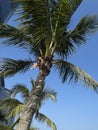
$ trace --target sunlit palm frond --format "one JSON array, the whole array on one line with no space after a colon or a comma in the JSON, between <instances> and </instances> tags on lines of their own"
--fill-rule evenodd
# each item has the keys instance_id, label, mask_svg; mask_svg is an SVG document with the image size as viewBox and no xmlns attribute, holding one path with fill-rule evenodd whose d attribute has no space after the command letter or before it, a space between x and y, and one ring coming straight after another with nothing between
<instances>
[{"instance_id":1,"label":"sunlit palm frond","mask_svg":"<svg viewBox=\"0 0 98 130\"><path fill-rule=\"evenodd\" d=\"M11 107L19 106L17 105L20 104L24 104L19 101L19 100L11 98L4 98L6 99L1 99L0 102L0 108L5 109L5 107L9 109Z\"/></svg>"},{"instance_id":2,"label":"sunlit palm frond","mask_svg":"<svg viewBox=\"0 0 98 130\"><path fill-rule=\"evenodd\" d=\"M98 88L98 82L97 82L89 75L81 69L78 67L66 61L60 60L56 60L58 61L54 61L54 67L56 67L56 69L59 73L60 77L61 77L63 82L66 82L64 81L68 80L70 84L71 81L74 81L76 83L82 81L83 85L85 85L85 86L93 88L96 92Z\"/></svg>"},{"instance_id":3,"label":"sunlit palm frond","mask_svg":"<svg viewBox=\"0 0 98 130\"><path fill-rule=\"evenodd\" d=\"M29 96L30 92L29 90L25 85L21 84L17 84L13 86L15 87L12 88L12 93L15 93L15 95L19 93L20 93L25 103L26 103L27 100Z\"/></svg>"},{"instance_id":4,"label":"sunlit palm frond","mask_svg":"<svg viewBox=\"0 0 98 130\"><path fill-rule=\"evenodd\" d=\"M74 43L75 44L79 46L83 44L84 43L86 43L86 39L87 37L86 36L90 34L96 32L94 31L98 30L98 18L97 20L96 16L90 16L92 17L88 16L86 16L82 18L81 19L80 21L74 30L69 34L69 37Z\"/></svg>"},{"instance_id":5,"label":"sunlit palm frond","mask_svg":"<svg viewBox=\"0 0 98 130\"><path fill-rule=\"evenodd\" d=\"M3 42L3 44L17 46L25 49L29 49L31 45L32 41L32 39L24 33L18 29L9 25L4 24L0 24L0 39L5 38L7 39L3 40L2 44Z\"/></svg>"},{"instance_id":6,"label":"sunlit palm frond","mask_svg":"<svg viewBox=\"0 0 98 130\"><path fill-rule=\"evenodd\" d=\"M45 101L46 100L50 98L51 100L55 102L56 101L56 97L57 93L53 90L52 90L47 87L46 87L42 93L41 100Z\"/></svg>"},{"instance_id":7,"label":"sunlit palm frond","mask_svg":"<svg viewBox=\"0 0 98 130\"><path fill-rule=\"evenodd\" d=\"M31 128L28 130L41 130L39 128L35 127Z\"/></svg>"},{"instance_id":8,"label":"sunlit palm frond","mask_svg":"<svg viewBox=\"0 0 98 130\"><path fill-rule=\"evenodd\" d=\"M1 125L0 126L0 130L16 130L12 128L18 123L20 118L16 121L15 122L13 126ZM31 128L28 130L39 130L39 128L35 127Z\"/></svg>"},{"instance_id":9,"label":"sunlit palm frond","mask_svg":"<svg viewBox=\"0 0 98 130\"><path fill-rule=\"evenodd\" d=\"M1 75L6 76L4 77L9 77L14 75L19 72L19 73L23 73L29 70L31 65L33 64L33 61L29 60L16 60L8 58L4 58L6 59L2 59L4 60L2 61L0 69L1 69L0 74Z\"/></svg>"},{"instance_id":10,"label":"sunlit palm frond","mask_svg":"<svg viewBox=\"0 0 98 130\"><path fill-rule=\"evenodd\" d=\"M24 108L24 104L18 100L17 99L7 98L6 99L0 100L0 109L3 110L7 110L5 111L7 115L6 119L7 118L11 118L16 116L20 114L22 113L20 112L22 112Z\"/></svg>"},{"instance_id":11,"label":"sunlit palm frond","mask_svg":"<svg viewBox=\"0 0 98 130\"><path fill-rule=\"evenodd\" d=\"M39 121L43 123L43 122L47 123L48 126L54 130L57 130L55 123L51 121L48 117L41 113L36 113L35 118Z\"/></svg>"}]
</instances>

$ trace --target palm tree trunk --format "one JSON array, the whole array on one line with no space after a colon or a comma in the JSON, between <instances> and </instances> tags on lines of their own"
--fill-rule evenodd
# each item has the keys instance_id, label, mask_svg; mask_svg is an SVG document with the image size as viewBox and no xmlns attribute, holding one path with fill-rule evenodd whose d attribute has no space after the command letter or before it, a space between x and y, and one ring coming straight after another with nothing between
<instances>
[{"instance_id":1,"label":"palm tree trunk","mask_svg":"<svg viewBox=\"0 0 98 130\"><path fill-rule=\"evenodd\" d=\"M17 130L29 130L32 120L33 117L37 107L37 105L40 99L41 92L43 91L43 87L42 87L45 80L46 75L47 76L45 71L42 69L40 69L39 72L35 85L33 90L32 91L30 96L28 100L26 105L25 106L24 111L21 117L18 125L16 129Z\"/></svg>"}]
</instances>

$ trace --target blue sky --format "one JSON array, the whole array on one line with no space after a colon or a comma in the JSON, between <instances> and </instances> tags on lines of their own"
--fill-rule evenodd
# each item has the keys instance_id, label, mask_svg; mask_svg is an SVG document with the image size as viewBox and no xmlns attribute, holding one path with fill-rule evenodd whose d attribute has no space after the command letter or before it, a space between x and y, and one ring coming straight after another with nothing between
<instances>
[{"instance_id":1,"label":"blue sky","mask_svg":"<svg viewBox=\"0 0 98 130\"><path fill-rule=\"evenodd\" d=\"M49 100L43 106L41 110L41 112L45 113L47 115L54 121L57 126L58 130L97 130L98 128L98 94L96 94L93 90L83 86L80 84L70 84L68 85L67 83L63 84L62 85L61 81L58 76L53 70L50 75L50 76L47 77L46 81L46 85L47 85L54 89L57 93L57 103L54 103ZM76 54L69 58L69 61L76 65L80 67L87 72L98 81L98 53L98 32L94 34L89 36L87 42L87 44L78 49ZM96 0L84 0L80 7L78 9L75 14L72 18L72 23L71 27L73 27L79 20L82 16L87 15L92 15L97 14L98 16L98 1ZM30 70L30 71L26 73L23 75L18 75L18 74L12 78L9 78L5 79L5 83L7 88L12 88L13 85L17 83L22 83L26 84L29 88L31 88L30 79L33 78L35 79L37 74L37 70ZM4 57L8 57L18 59L24 58L31 57L25 50L17 49L19 48L8 47L1 45L0 46L0 58ZM52 130L46 126L44 123L43 126L40 122L40 124L34 122L35 127L37 125L40 129L41 130ZM15 16L14 16L9 20L9 24L14 25L16 24L13 20Z\"/></svg>"}]
</instances>

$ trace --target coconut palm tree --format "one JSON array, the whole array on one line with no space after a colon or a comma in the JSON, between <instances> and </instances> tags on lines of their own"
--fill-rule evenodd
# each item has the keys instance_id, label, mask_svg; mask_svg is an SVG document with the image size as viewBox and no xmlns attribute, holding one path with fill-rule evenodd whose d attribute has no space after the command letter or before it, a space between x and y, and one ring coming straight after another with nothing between
<instances>
[{"instance_id":1,"label":"coconut palm tree","mask_svg":"<svg viewBox=\"0 0 98 130\"><path fill-rule=\"evenodd\" d=\"M21 72L19 73L25 72L31 68L34 69L35 67L39 70L35 85L33 90L30 95L26 104L25 107L24 111L20 119L19 124L16 130L28 130L30 126L33 117L36 111L37 105L38 102L41 96L43 89L42 85L52 68L55 68L62 80L62 82L69 81L69 82L73 81L76 83L81 81L84 85L92 88L97 91L98 86L98 82L97 82L90 76L80 68L76 66L69 62L68 61L68 57L72 55L72 54L76 52L77 48L86 43L86 37L90 34L94 33L98 28L98 21L95 16L85 16L81 18L79 22L73 30L69 29L70 22L72 22L72 17L75 12L83 0L12 0L18 3L17 10L18 18L16 19L20 22L18 27L14 27L6 24L0 24L0 38L6 39L4 40L2 44L17 46L21 48L26 49L32 56L33 60L30 59L26 60L17 60L8 58L3 60L0 75L4 75L5 77L12 76L19 72Z\"/></svg>"},{"instance_id":2,"label":"coconut palm tree","mask_svg":"<svg viewBox=\"0 0 98 130\"><path fill-rule=\"evenodd\" d=\"M16 117L16 121L12 124L11 129L12 129L19 123L20 117L21 116L23 111L25 107L25 105L28 100L28 98L31 93L29 89L24 85L20 84L15 85L12 89L12 95L15 96L19 93L21 94L23 102L20 101L14 98L6 98L0 101L0 109L4 111L5 110L7 109L6 118L8 120L13 118ZM47 87L44 87L45 84L43 84L43 88L44 88L41 94L40 99L37 105L37 108L35 114L35 119L41 122L46 122L48 126L54 130L57 130L55 123L45 115L41 113L40 114L40 109L43 104L43 102L44 104L46 100L50 98L51 100L55 102L56 100L56 92L55 92ZM40 129L33 127L35 128L31 128L28 130L38 130ZM36 81L32 80L32 86L35 86L35 82Z\"/></svg>"}]
</instances>

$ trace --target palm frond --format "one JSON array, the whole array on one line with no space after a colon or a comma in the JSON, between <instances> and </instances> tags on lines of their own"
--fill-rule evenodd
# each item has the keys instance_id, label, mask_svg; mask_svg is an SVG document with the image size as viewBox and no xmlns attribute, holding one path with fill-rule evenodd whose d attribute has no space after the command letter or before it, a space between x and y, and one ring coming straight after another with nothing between
<instances>
[{"instance_id":1,"label":"palm frond","mask_svg":"<svg viewBox=\"0 0 98 130\"><path fill-rule=\"evenodd\" d=\"M11 128L13 128L19 123L20 117L16 120L15 121L11 126Z\"/></svg>"},{"instance_id":2,"label":"palm frond","mask_svg":"<svg viewBox=\"0 0 98 130\"><path fill-rule=\"evenodd\" d=\"M70 31L65 31L63 34L62 38L59 40L58 40L59 42L56 47L55 49L55 53L62 58L65 58L73 54L76 50L76 46L78 46L82 45L86 43L87 37L89 34L94 33L97 29L98 31L98 21L96 17L95 16L89 17L90 16L86 16L82 18L79 23L76 27L72 32Z\"/></svg>"},{"instance_id":3,"label":"palm frond","mask_svg":"<svg viewBox=\"0 0 98 130\"><path fill-rule=\"evenodd\" d=\"M41 1L43 0L34 1L36 0L27 0L29 1L23 0L14 0L16 1L21 5L18 7L18 11L17 11L19 18L16 20L21 20L21 25L29 25L26 30L27 33L28 31L28 34L32 34L34 39L34 41L36 41L38 43L43 39L47 37L47 35L50 35L51 33L50 22L49 7L49 2L46 0Z\"/></svg>"},{"instance_id":4,"label":"palm frond","mask_svg":"<svg viewBox=\"0 0 98 130\"><path fill-rule=\"evenodd\" d=\"M96 16L86 16L82 18L81 19L79 23L76 27L69 35L69 37L74 43L75 44L79 46L84 43L86 43L86 36L90 34L96 32L94 31L98 30L98 18L97 20Z\"/></svg>"},{"instance_id":5,"label":"palm frond","mask_svg":"<svg viewBox=\"0 0 98 130\"><path fill-rule=\"evenodd\" d=\"M41 98L41 100L45 101L46 100L50 98L51 100L55 102L56 101L56 97L57 93L53 90L52 90L47 87L46 87L42 93Z\"/></svg>"},{"instance_id":6,"label":"palm frond","mask_svg":"<svg viewBox=\"0 0 98 130\"><path fill-rule=\"evenodd\" d=\"M28 130L41 130L39 128L35 127L31 128Z\"/></svg>"},{"instance_id":7,"label":"palm frond","mask_svg":"<svg viewBox=\"0 0 98 130\"><path fill-rule=\"evenodd\" d=\"M56 6L53 12L52 18L53 32L52 37L52 41L51 43L53 44L50 44L52 48L52 52L54 53L54 51L61 57L65 58L68 54L68 56L72 54L72 52L76 51L75 50L75 48L70 39L69 37L68 39L69 31L67 30L67 26L70 22L71 17L76 10L79 6L82 1L83 0L72 0L74 1L70 0L69 1L67 0L59 0L61 1L57 1ZM62 46L63 44L63 48Z\"/></svg>"},{"instance_id":8,"label":"palm frond","mask_svg":"<svg viewBox=\"0 0 98 130\"><path fill-rule=\"evenodd\" d=\"M5 112L0 109L0 122L2 122L5 123L3 122L7 123L6 116Z\"/></svg>"},{"instance_id":9,"label":"palm frond","mask_svg":"<svg viewBox=\"0 0 98 130\"><path fill-rule=\"evenodd\" d=\"M57 1L56 5L55 3L56 7L54 12L53 19L54 17L57 23L58 21L58 27L57 31L59 29L58 33L58 37L61 33L61 37L63 32L64 34L64 31L67 31L67 26L70 22L71 17L73 14L77 9L83 0L59 0L61 1Z\"/></svg>"},{"instance_id":10,"label":"palm frond","mask_svg":"<svg viewBox=\"0 0 98 130\"><path fill-rule=\"evenodd\" d=\"M52 16L53 20L55 20L55 22L58 21L59 28L61 25L61 27L64 26L62 27L66 26L68 22L68 19L72 12L69 4L67 0L61 0L57 2L56 7L54 10L53 14L53 18ZM53 23L55 24L54 21ZM65 27L65 28L66 28L67 27Z\"/></svg>"},{"instance_id":11,"label":"palm frond","mask_svg":"<svg viewBox=\"0 0 98 130\"><path fill-rule=\"evenodd\" d=\"M29 70L31 65L33 64L33 61L29 60L16 60L8 58L4 58L6 59L2 59L4 60L2 61L0 69L1 69L0 74L1 75L6 76L4 77L9 77L14 75L19 72L19 73L23 73Z\"/></svg>"},{"instance_id":12,"label":"palm frond","mask_svg":"<svg viewBox=\"0 0 98 130\"><path fill-rule=\"evenodd\" d=\"M56 60L58 61L54 61L54 67L56 67L56 69L59 73L60 77L62 78L62 82L66 82L64 81L68 80L70 84L71 81L74 81L76 83L82 81L83 85L85 85L85 86L93 88L96 92L98 88L98 82L97 82L89 75L80 68L66 61L62 60Z\"/></svg>"},{"instance_id":13,"label":"palm frond","mask_svg":"<svg viewBox=\"0 0 98 130\"><path fill-rule=\"evenodd\" d=\"M53 90L48 88L47 86L43 91L40 96L40 99L37 107L37 111L40 109L43 104L43 102L44 104L46 100L50 99L54 102L56 102L56 97L57 93Z\"/></svg>"},{"instance_id":14,"label":"palm frond","mask_svg":"<svg viewBox=\"0 0 98 130\"><path fill-rule=\"evenodd\" d=\"M34 88L35 85L35 80L33 79L31 79L31 83Z\"/></svg>"},{"instance_id":15,"label":"palm frond","mask_svg":"<svg viewBox=\"0 0 98 130\"><path fill-rule=\"evenodd\" d=\"M79 0L74 0L74 6L72 3L72 1L62 0L58 1L53 0L49 1L45 0L42 1L42 0L37 1L33 0L34 1L30 0L26 1L27 0L18 0L21 6L19 8L19 14L20 16L18 20L20 20L23 22L21 23L24 29L25 29L24 32L26 32L31 35L35 42L35 46L31 47L31 48L30 52L33 53L33 52L37 52L36 55L41 54L40 51L41 50L44 56L45 55L47 55L47 49L49 52L49 46L52 47L52 52L54 52L55 47L58 45L61 40L63 36L63 34L66 30L66 26L69 22L69 18L71 15L73 10L77 10L76 9L79 5L82 2ZM67 48L64 52L64 48L62 51L62 54L69 52L68 51L66 52ZM71 47L72 50L73 48L73 47L70 43ZM71 6L73 5L73 7ZM43 51L44 49L44 53ZM46 54L45 53L46 51Z\"/></svg>"},{"instance_id":16,"label":"palm frond","mask_svg":"<svg viewBox=\"0 0 98 130\"><path fill-rule=\"evenodd\" d=\"M65 0L61 0L57 2L56 5L56 6L53 11L53 14L51 14L52 16L51 15L52 19L51 21L52 23L52 38L50 46L50 49L52 46L54 52L55 47L59 44L59 40L60 41L62 37L64 32L65 32L67 24L69 23L68 19L69 19L70 14L71 16L71 12L72 14L70 6L67 0L63 1Z\"/></svg>"},{"instance_id":17,"label":"palm frond","mask_svg":"<svg viewBox=\"0 0 98 130\"><path fill-rule=\"evenodd\" d=\"M19 100L11 98L4 98L6 99L1 99L0 102L0 108L4 109L5 107L8 108L18 106L20 104L24 104L19 101Z\"/></svg>"},{"instance_id":18,"label":"palm frond","mask_svg":"<svg viewBox=\"0 0 98 130\"><path fill-rule=\"evenodd\" d=\"M0 38L3 39L0 43L11 46L17 46L21 48L25 49L31 53L32 53L36 56L38 56L40 53L38 48L38 44L36 44L32 35L32 33L30 34L28 34L27 30L28 26L27 25L23 26L20 28L16 28L12 26L4 24L0 24ZM30 28L31 30L31 27Z\"/></svg>"},{"instance_id":19,"label":"palm frond","mask_svg":"<svg viewBox=\"0 0 98 130\"><path fill-rule=\"evenodd\" d=\"M33 41L32 38L31 38L24 33L20 30L12 26L4 24L0 24L0 38L3 39L1 38L5 38L7 39L3 40L2 44L3 42L3 44L17 46L25 49L29 49L30 48Z\"/></svg>"},{"instance_id":20,"label":"palm frond","mask_svg":"<svg viewBox=\"0 0 98 130\"><path fill-rule=\"evenodd\" d=\"M54 130L57 130L55 123L48 118L48 117L41 113L36 113L35 118L39 121L43 123L44 122L46 122L48 126Z\"/></svg>"},{"instance_id":21,"label":"palm frond","mask_svg":"<svg viewBox=\"0 0 98 130\"><path fill-rule=\"evenodd\" d=\"M15 130L9 126L5 125L0 125L0 130Z\"/></svg>"},{"instance_id":22,"label":"palm frond","mask_svg":"<svg viewBox=\"0 0 98 130\"><path fill-rule=\"evenodd\" d=\"M30 92L29 90L25 85L21 84L17 84L13 86L15 87L12 88L12 93L15 93L15 95L19 93L20 93L22 97L22 99L23 97L25 104L29 96Z\"/></svg>"},{"instance_id":23,"label":"palm frond","mask_svg":"<svg viewBox=\"0 0 98 130\"><path fill-rule=\"evenodd\" d=\"M59 57L63 59L65 59L69 56L71 56L75 51L76 53L76 48L73 43L68 36L69 35L66 31L63 35L63 36L59 42L59 45L58 43L55 49L56 56L57 54L58 56Z\"/></svg>"},{"instance_id":24,"label":"palm frond","mask_svg":"<svg viewBox=\"0 0 98 130\"><path fill-rule=\"evenodd\" d=\"M82 2L84 0L68 0L69 2L70 7L73 13L74 13Z\"/></svg>"},{"instance_id":25,"label":"palm frond","mask_svg":"<svg viewBox=\"0 0 98 130\"><path fill-rule=\"evenodd\" d=\"M18 100L17 99L7 98L6 99L0 100L0 109L3 110L7 110L5 112L7 116L7 118L11 118L16 116L20 114L22 113L20 112L22 112L24 108L24 104Z\"/></svg>"}]
</instances>

